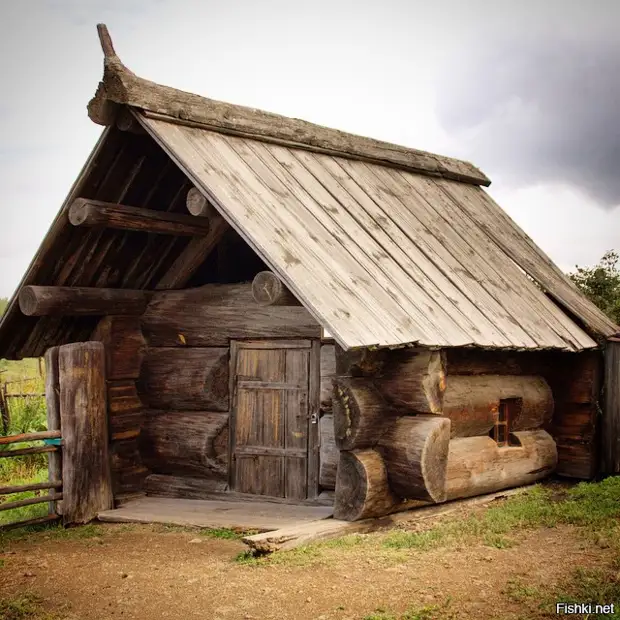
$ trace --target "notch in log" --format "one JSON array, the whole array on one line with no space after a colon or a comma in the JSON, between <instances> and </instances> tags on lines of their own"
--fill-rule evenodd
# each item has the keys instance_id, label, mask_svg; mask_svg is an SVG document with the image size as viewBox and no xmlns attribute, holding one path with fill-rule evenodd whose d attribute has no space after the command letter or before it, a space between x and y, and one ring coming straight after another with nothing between
<instances>
[{"instance_id":1,"label":"notch in log","mask_svg":"<svg viewBox=\"0 0 620 620\"><path fill-rule=\"evenodd\" d=\"M29 286L23 287L19 294L19 305L23 314L27 316L96 316L109 314L128 315L143 315L149 300L149 294L144 291L136 290L78 287Z\"/></svg>"},{"instance_id":2,"label":"notch in log","mask_svg":"<svg viewBox=\"0 0 620 620\"><path fill-rule=\"evenodd\" d=\"M134 207L82 198L78 198L72 204L69 210L68 216L70 223L76 226L99 228L107 228L159 234L166 234L180 236L204 236L208 234L210 229L209 218L195 218L187 215Z\"/></svg>"},{"instance_id":3,"label":"notch in log","mask_svg":"<svg viewBox=\"0 0 620 620\"><path fill-rule=\"evenodd\" d=\"M280 278L270 271L262 271L255 276L252 283L252 291L253 297L257 304L261 306L297 306L301 305L300 303L292 293L285 285Z\"/></svg>"}]
</instances>

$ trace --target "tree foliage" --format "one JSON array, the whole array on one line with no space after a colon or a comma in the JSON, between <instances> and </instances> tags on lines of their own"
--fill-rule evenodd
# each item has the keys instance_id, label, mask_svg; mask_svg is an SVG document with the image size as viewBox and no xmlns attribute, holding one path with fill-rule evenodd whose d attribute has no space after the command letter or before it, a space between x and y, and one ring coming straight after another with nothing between
<instances>
[{"instance_id":1,"label":"tree foliage","mask_svg":"<svg viewBox=\"0 0 620 620\"><path fill-rule=\"evenodd\" d=\"M3 315L8 305L8 299L6 298L0 298L0 317Z\"/></svg>"},{"instance_id":2,"label":"tree foliage","mask_svg":"<svg viewBox=\"0 0 620 620\"><path fill-rule=\"evenodd\" d=\"M582 267L576 266L576 271L568 275L584 294L606 314L619 325L620 323L620 255L615 251L607 251L598 264L592 267Z\"/></svg>"}]
</instances>

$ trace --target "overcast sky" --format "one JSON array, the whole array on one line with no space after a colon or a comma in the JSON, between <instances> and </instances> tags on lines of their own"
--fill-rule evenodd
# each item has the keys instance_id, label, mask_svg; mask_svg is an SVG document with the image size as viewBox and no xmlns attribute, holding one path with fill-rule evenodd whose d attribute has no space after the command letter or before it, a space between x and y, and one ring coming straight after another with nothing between
<instances>
[{"instance_id":1,"label":"overcast sky","mask_svg":"<svg viewBox=\"0 0 620 620\"><path fill-rule=\"evenodd\" d=\"M617 30L620 17L619 0L448 0L314 1L264 0L27 0L0 4L0 296L12 294L102 129L87 118L86 106L102 74L102 56L95 29L96 22L107 22L122 61L141 77L214 98L255 107L426 150L469 159L493 179L489 192L564 270L597 262L606 250L620 247L620 45Z\"/></svg>"}]
</instances>

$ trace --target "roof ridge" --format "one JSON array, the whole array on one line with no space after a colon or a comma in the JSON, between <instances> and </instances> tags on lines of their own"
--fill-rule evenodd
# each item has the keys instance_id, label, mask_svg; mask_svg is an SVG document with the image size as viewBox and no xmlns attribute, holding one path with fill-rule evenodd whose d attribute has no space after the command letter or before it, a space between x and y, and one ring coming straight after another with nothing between
<instances>
[{"instance_id":1,"label":"roof ridge","mask_svg":"<svg viewBox=\"0 0 620 620\"><path fill-rule=\"evenodd\" d=\"M253 108L226 103L158 84L135 75L122 62L116 52L107 28L104 24L98 24L97 28L104 55L104 76L88 106L89 117L97 124L108 125L113 124L120 104L181 120L193 122L212 130L226 133L237 132L266 141L287 142L299 148L331 152L335 155L403 168L428 175L446 178L476 185L488 186L492 181L477 168L468 162L349 133L300 120Z\"/></svg>"}]
</instances>

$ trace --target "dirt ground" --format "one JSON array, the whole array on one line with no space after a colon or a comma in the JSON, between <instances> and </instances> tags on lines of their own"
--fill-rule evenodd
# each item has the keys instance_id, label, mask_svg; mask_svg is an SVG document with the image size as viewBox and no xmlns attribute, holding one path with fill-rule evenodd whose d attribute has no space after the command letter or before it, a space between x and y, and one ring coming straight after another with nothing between
<instances>
[{"instance_id":1,"label":"dirt ground","mask_svg":"<svg viewBox=\"0 0 620 620\"><path fill-rule=\"evenodd\" d=\"M398 616L411 608L433 607L439 615L411 615L406 618L530 618L519 598L509 594L515 583L528 583L528 587L543 588L564 578L577 567L593 567L609 561L608 549L586 544L576 527L564 526L524 531L516 535L517 546L501 549L480 544L425 550L400 550L398 554L385 554L364 546L334 547L317 556L284 555L276 562L243 564L236 558L247 549L241 541L211 538L184 531L169 531L157 526L102 525L95 537L57 537L39 532L28 539L9 543L0 554L0 598L8 598L28 592L40 597L44 609L59 614L52 617L83 620L236 619L360 620L385 611Z\"/></svg>"}]
</instances>

